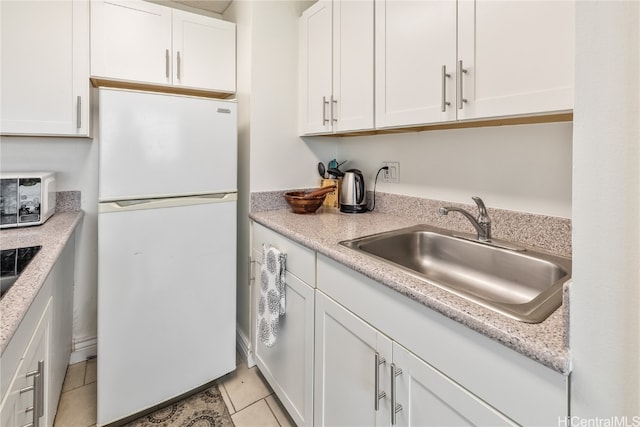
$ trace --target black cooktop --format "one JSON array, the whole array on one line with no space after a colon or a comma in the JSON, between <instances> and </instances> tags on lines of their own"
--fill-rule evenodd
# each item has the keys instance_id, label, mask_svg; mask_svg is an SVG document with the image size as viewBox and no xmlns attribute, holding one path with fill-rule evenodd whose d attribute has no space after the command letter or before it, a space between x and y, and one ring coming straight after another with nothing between
<instances>
[{"instance_id":1,"label":"black cooktop","mask_svg":"<svg viewBox=\"0 0 640 427\"><path fill-rule=\"evenodd\" d=\"M32 246L28 247L0 250L0 263L1 265L0 280L1 287L0 298L6 293L15 282L19 276L29 263L36 255L41 248L41 246Z\"/></svg>"}]
</instances>

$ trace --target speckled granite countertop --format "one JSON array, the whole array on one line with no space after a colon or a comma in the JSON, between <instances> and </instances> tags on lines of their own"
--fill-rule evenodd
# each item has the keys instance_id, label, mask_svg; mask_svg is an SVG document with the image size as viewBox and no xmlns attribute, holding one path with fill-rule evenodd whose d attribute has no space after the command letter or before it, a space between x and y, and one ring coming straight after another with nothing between
<instances>
[{"instance_id":1,"label":"speckled granite countertop","mask_svg":"<svg viewBox=\"0 0 640 427\"><path fill-rule=\"evenodd\" d=\"M83 215L83 211L72 211L70 212L58 212L42 225L22 228L4 229L0 232L0 249L5 249L41 245L42 247L38 253L31 261L15 283L7 292L0 301L0 352L4 351L31 304L44 282L67 242L80 222Z\"/></svg>"},{"instance_id":2,"label":"speckled granite countertop","mask_svg":"<svg viewBox=\"0 0 640 427\"><path fill-rule=\"evenodd\" d=\"M337 242L363 236L410 226L426 222L411 218L376 212L356 215L344 214L334 210L322 210L312 215L293 214L288 208L253 212L249 215L251 219L297 242L331 258L464 325L564 375L568 375L570 371L568 340L567 316L568 304L564 304L540 324L530 324L516 321L421 281L404 271L342 246Z\"/></svg>"}]
</instances>

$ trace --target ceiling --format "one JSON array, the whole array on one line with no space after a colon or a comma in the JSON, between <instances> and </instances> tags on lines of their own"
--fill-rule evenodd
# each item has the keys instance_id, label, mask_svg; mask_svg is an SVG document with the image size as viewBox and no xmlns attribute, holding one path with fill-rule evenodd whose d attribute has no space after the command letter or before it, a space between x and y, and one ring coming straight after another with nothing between
<instances>
[{"instance_id":1,"label":"ceiling","mask_svg":"<svg viewBox=\"0 0 640 427\"><path fill-rule=\"evenodd\" d=\"M210 12L220 14L224 13L233 0L150 0L152 1L161 2L166 1L180 4ZM297 6L298 13L300 14L312 4L318 0L298 0L293 1ZM240 1L242 0L235 0Z\"/></svg>"},{"instance_id":2,"label":"ceiling","mask_svg":"<svg viewBox=\"0 0 640 427\"><path fill-rule=\"evenodd\" d=\"M192 7L220 14L224 12L232 1L233 0L173 0L174 2L183 4Z\"/></svg>"}]
</instances>

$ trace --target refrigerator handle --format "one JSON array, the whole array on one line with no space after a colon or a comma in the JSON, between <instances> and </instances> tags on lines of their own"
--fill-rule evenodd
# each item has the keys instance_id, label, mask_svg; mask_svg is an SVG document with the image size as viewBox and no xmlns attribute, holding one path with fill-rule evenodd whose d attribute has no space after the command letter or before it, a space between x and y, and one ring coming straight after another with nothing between
<instances>
[{"instance_id":1,"label":"refrigerator handle","mask_svg":"<svg viewBox=\"0 0 640 427\"><path fill-rule=\"evenodd\" d=\"M146 209L154 209L185 206L191 205L220 203L237 201L237 193L219 193L215 194L211 194L187 196L152 199L145 199L125 200L109 202L103 202L99 203L99 213L132 211Z\"/></svg>"}]
</instances>

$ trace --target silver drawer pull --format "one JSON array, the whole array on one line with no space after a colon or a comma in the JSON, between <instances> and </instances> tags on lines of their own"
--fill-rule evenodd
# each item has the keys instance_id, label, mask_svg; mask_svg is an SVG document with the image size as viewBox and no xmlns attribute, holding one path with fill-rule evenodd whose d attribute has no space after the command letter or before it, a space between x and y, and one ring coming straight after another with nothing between
<instances>
[{"instance_id":1,"label":"silver drawer pull","mask_svg":"<svg viewBox=\"0 0 640 427\"><path fill-rule=\"evenodd\" d=\"M322 108L323 116L323 125L327 124L329 121L326 116L326 108L329 103L329 101L327 101L326 96L323 96L323 100L322 98L323 104Z\"/></svg>"},{"instance_id":2,"label":"silver drawer pull","mask_svg":"<svg viewBox=\"0 0 640 427\"><path fill-rule=\"evenodd\" d=\"M451 74L447 73L446 70L446 65L442 65L442 73L441 82L442 86L441 103L441 112L445 112L447 107L451 105L451 103L446 100L446 88L447 84L446 80L451 77Z\"/></svg>"},{"instance_id":3,"label":"silver drawer pull","mask_svg":"<svg viewBox=\"0 0 640 427\"><path fill-rule=\"evenodd\" d=\"M171 78L170 77L170 54L168 49L166 49L165 52L165 74L167 79Z\"/></svg>"},{"instance_id":4,"label":"silver drawer pull","mask_svg":"<svg viewBox=\"0 0 640 427\"><path fill-rule=\"evenodd\" d=\"M179 50L177 53L177 79L180 80L181 78L181 56Z\"/></svg>"},{"instance_id":5,"label":"silver drawer pull","mask_svg":"<svg viewBox=\"0 0 640 427\"><path fill-rule=\"evenodd\" d=\"M375 390L374 401L374 407L375 411L379 411L379 403L382 398L386 397L386 391L379 391L379 369L380 365L386 364L386 359L380 356L379 352L376 352L374 362L374 386Z\"/></svg>"},{"instance_id":6,"label":"silver drawer pull","mask_svg":"<svg viewBox=\"0 0 640 427\"><path fill-rule=\"evenodd\" d=\"M33 377L33 385L24 388L19 391L21 394L24 393L33 391L33 405L25 409L25 413L30 412L32 413L32 422L21 427L39 427L40 418L44 415L44 371L45 369L44 360L40 360L38 363L38 370L26 373L25 378Z\"/></svg>"},{"instance_id":7,"label":"silver drawer pull","mask_svg":"<svg viewBox=\"0 0 640 427\"><path fill-rule=\"evenodd\" d=\"M463 68L463 61L459 59L458 66L458 103L458 109L463 109L464 103L467 103L467 99L463 95L463 74L467 74L468 70Z\"/></svg>"},{"instance_id":8,"label":"silver drawer pull","mask_svg":"<svg viewBox=\"0 0 640 427\"><path fill-rule=\"evenodd\" d=\"M402 370L393 363L391 365L391 409L392 407L391 414L391 424L395 426L397 418L397 413L403 410L402 405L396 402L397 397L396 386L396 377L402 374Z\"/></svg>"},{"instance_id":9,"label":"silver drawer pull","mask_svg":"<svg viewBox=\"0 0 640 427\"><path fill-rule=\"evenodd\" d=\"M80 129L82 126L82 98L81 96L77 96L77 119L76 126L77 124L77 129Z\"/></svg>"},{"instance_id":10,"label":"silver drawer pull","mask_svg":"<svg viewBox=\"0 0 640 427\"><path fill-rule=\"evenodd\" d=\"M331 105L330 109L331 115L331 120L332 122L336 122L339 120L336 118L337 114L334 110L334 105L337 110L337 105L338 101L334 99L333 95L331 95Z\"/></svg>"}]
</instances>

